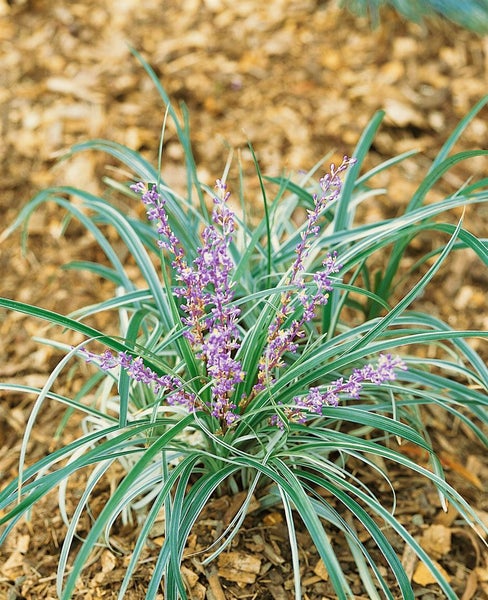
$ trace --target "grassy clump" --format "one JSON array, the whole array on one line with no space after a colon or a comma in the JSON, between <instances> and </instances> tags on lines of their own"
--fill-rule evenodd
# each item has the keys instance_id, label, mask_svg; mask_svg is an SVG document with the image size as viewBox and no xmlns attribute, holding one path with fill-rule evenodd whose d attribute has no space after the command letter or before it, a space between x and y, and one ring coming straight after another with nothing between
<instances>
[{"instance_id":1,"label":"grassy clump","mask_svg":"<svg viewBox=\"0 0 488 600\"><path fill-rule=\"evenodd\" d=\"M113 156L135 175L125 186L108 182L111 192L145 204L149 221L142 222L105 198L71 186L42 191L22 210L9 232L26 223L41 203L53 202L88 229L106 257L106 263L76 262L70 268L86 269L114 284L114 296L67 316L9 299L0 299L0 305L84 335L84 341L76 347L64 347L65 355L42 389L1 383L0 389L37 394L22 446L19 477L0 491L1 543L19 520L50 490L60 488L60 510L68 528L59 559L58 590L61 599L71 598L78 578L97 544L106 543L116 519L136 513L145 515L118 596L123 599L156 520L164 512L165 535L146 594L154 599L161 585L168 600L188 597L179 569L187 539L202 510L216 494L246 492L241 509L204 558L206 564L226 550L242 524L253 496L265 507L282 507L288 527L296 597L301 597L300 562L294 515L302 519L323 562L338 598L354 597L334 542L338 535L348 543L366 592L372 597L395 598L391 582L369 551L371 540L382 555L402 597L414 599L414 591L400 559L384 531L389 528L426 563L446 598L457 597L437 564L395 515L395 482L380 465L398 464L433 483L444 507L452 503L464 521L487 532L474 510L446 480L425 421L426 407L437 406L465 424L482 444L487 445L488 367L468 343L470 338L488 338L486 331L455 331L434 316L409 309L452 252L469 248L487 265L487 245L462 227L440 219L451 210L488 201L487 179L478 180L438 202L425 204L426 195L456 163L487 152L450 153L463 129L488 100L480 101L446 142L401 216L363 225L356 213L375 194L368 184L374 175L401 162L411 154L401 155L361 175L360 171L383 116L377 113L364 132L353 155L315 182L312 173L298 182L286 177L264 178L255 164L262 188L263 219L253 227L245 213L239 219L229 207L225 178L218 181L216 194L199 184L185 118L181 124L151 68L145 66L161 94L186 154L187 192L181 196L167 186L160 172L140 155L119 144L98 140L75 146L71 154L95 149ZM43 405L48 399L85 414L83 435L30 466L24 467L27 444ZM121 465L125 474L92 524L67 568L82 514L89 513L89 501L113 464ZM74 399L55 393L51 388L68 364L81 359L99 367ZM445 237L439 247L420 258L425 274L405 271L402 259L415 239L427 231ZM66 485L83 470L86 483L74 512L68 516L64 503ZM110 310L119 329L116 336L102 332L84 323L90 316ZM406 442L429 454L430 468L422 467L400 450ZM392 491L387 506L366 481L383 479ZM124 261L111 243L114 230L126 250ZM423 347L437 348L436 358L417 359ZM394 298L397 283L411 282L402 298ZM213 197L213 211L206 208L205 191ZM358 461L366 477L358 474Z\"/></svg>"}]
</instances>

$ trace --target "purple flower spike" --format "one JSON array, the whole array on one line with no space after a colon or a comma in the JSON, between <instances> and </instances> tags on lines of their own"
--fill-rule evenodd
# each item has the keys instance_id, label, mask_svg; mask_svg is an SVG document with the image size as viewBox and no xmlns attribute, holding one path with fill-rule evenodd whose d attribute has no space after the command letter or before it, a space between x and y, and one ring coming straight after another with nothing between
<instances>
[{"instance_id":1,"label":"purple flower spike","mask_svg":"<svg viewBox=\"0 0 488 600\"><path fill-rule=\"evenodd\" d=\"M324 306L328 301L329 293L333 288L330 276L338 273L341 269L336 252L328 254L322 264L323 270L313 274L313 281L316 286L316 292L309 294L304 281L304 262L308 255L312 241L318 234L320 229L317 223L322 212L328 205L339 197L342 187L341 173L354 163L355 159L345 157L338 169L332 163L329 173L320 180L320 184L323 194L314 196L314 209L308 211L306 227L300 236L301 240L295 249L296 257L285 284L295 286L281 295L280 306L268 330L267 343L259 364L257 381L251 394L253 396L275 380L269 375L274 369L284 366L283 357L286 352L295 352L297 348L295 340L303 336L303 325L313 320L318 306ZM303 307L303 312L300 318L293 321L288 328L283 328L284 323L294 310L291 305L296 296Z\"/></svg>"},{"instance_id":2,"label":"purple flower spike","mask_svg":"<svg viewBox=\"0 0 488 600\"><path fill-rule=\"evenodd\" d=\"M380 354L376 365L368 364L359 369L355 369L346 381L342 377L334 381L324 389L317 387L310 388L307 395L294 397L295 406L283 409L289 421L303 423L307 420L307 414L322 414L322 409L327 406L338 406L341 396L358 399L365 383L380 385L396 379L396 370L407 370L406 365L401 358L397 356L393 357L389 354ZM277 425L283 427L283 423L276 422Z\"/></svg>"},{"instance_id":3,"label":"purple flower spike","mask_svg":"<svg viewBox=\"0 0 488 600\"><path fill-rule=\"evenodd\" d=\"M137 382L141 382L146 385L153 387L154 393L164 392L166 395L166 401L168 405L181 405L191 412L195 411L198 404L197 397L184 389L183 381L177 377L168 374L161 376L145 366L143 360L139 357L135 358L131 355L125 352L121 352L114 356L108 349L100 355L90 352L84 348L81 351L85 358L86 362L92 362L98 365L102 370L107 371L119 367L127 372L130 378Z\"/></svg>"},{"instance_id":4,"label":"purple flower spike","mask_svg":"<svg viewBox=\"0 0 488 600\"><path fill-rule=\"evenodd\" d=\"M237 322L240 312L232 303L234 297L231 276L234 265L229 250L235 228L234 214L227 204L230 194L225 183L217 179L216 189L218 193L213 200L212 224L205 227L202 233L203 244L197 251L198 255L190 266L186 260L181 244L170 228L164 200L160 196L155 187L148 188L143 184L135 184L132 188L141 198L146 207L149 220L156 222L158 233L161 237L159 245L173 254L172 266L180 286L175 289L175 295L182 299L181 308L185 314L181 323L189 328L183 333L193 348L197 357L203 361L207 374L211 381L211 398L208 408L213 415L228 425L237 418L236 407L230 400L236 386L244 377L240 362L232 358L240 344Z\"/></svg>"}]
</instances>

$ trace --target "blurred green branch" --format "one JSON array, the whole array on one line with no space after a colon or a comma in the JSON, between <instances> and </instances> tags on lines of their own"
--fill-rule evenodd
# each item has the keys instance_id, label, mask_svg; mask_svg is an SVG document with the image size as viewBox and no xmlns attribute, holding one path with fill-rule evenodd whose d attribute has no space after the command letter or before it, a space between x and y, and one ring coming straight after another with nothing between
<instances>
[{"instance_id":1,"label":"blurred green branch","mask_svg":"<svg viewBox=\"0 0 488 600\"><path fill-rule=\"evenodd\" d=\"M419 22L425 17L439 15L464 27L483 35L488 33L488 0L342 0L341 5L345 6L357 14L364 16L369 15L374 25L378 25L380 9L384 5L393 7L401 14L412 21Z\"/></svg>"}]
</instances>

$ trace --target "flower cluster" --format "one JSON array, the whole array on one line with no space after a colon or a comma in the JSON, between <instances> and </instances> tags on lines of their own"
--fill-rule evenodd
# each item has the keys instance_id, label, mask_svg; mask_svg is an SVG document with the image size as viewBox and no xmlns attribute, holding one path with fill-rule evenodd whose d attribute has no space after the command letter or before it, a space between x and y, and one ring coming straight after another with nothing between
<instances>
[{"instance_id":1,"label":"flower cluster","mask_svg":"<svg viewBox=\"0 0 488 600\"><path fill-rule=\"evenodd\" d=\"M397 376L396 370L407 370L406 364L399 357L388 354L380 354L376 365L367 364L361 368L355 369L346 381L342 377L334 381L323 389L319 387L311 387L306 395L293 397L293 406L282 408L288 421L301 423L305 423L309 414L322 414L322 409L327 406L338 406L341 395L349 398L358 399L365 383L370 383L378 385L395 380ZM285 426L279 415L275 415L271 422L281 428Z\"/></svg>"},{"instance_id":2,"label":"flower cluster","mask_svg":"<svg viewBox=\"0 0 488 600\"><path fill-rule=\"evenodd\" d=\"M244 377L240 362L235 359L234 355L239 346L237 323L240 312L232 303L233 295L231 276L233 265L229 249L235 228L234 215L227 203L230 195L224 182L217 180L218 194L213 198L212 224L204 228L202 235L203 244L198 250L198 254L191 266L187 263L181 243L170 228L164 200L153 185L150 189L139 182L131 188L138 193L146 206L149 220L157 221L157 230L161 238L158 244L173 255L172 265L176 278L181 284L175 291L175 295L183 300L181 308L186 314L181 321L187 328L184 333L198 356L205 364L207 374L210 378L212 399L209 406L212 415L229 425L237 418L235 405L231 399L235 387Z\"/></svg>"},{"instance_id":3,"label":"flower cluster","mask_svg":"<svg viewBox=\"0 0 488 600\"><path fill-rule=\"evenodd\" d=\"M165 400L168 405L181 405L191 412L195 410L198 404L196 395L184 389L184 382L177 377L169 374L159 375L149 368L144 365L143 360L139 357L135 358L131 355L125 352L120 352L114 356L108 349L100 355L91 352L84 348L81 351L86 361L96 363L104 372L119 367L127 372L127 373L134 381L141 382L146 385L151 385L155 394L161 393L165 393Z\"/></svg>"},{"instance_id":4,"label":"flower cluster","mask_svg":"<svg viewBox=\"0 0 488 600\"><path fill-rule=\"evenodd\" d=\"M201 280L200 293L208 312L204 322L208 335L202 340L200 357L205 361L208 373L212 380L212 415L223 420L229 425L237 418L236 406L230 399L236 385L242 381L244 377L240 362L232 357L240 346L237 322L240 312L238 308L232 304L233 294L231 278L233 262L230 256L229 248L235 228L234 215L226 203L230 195L224 182L217 180L217 188L220 193L214 199L214 209L212 213L213 226L205 227L202 236L204 244L198 251L199 256L194 262L194 270L200 274Z\"/></svg>"},{"instance_id":5,"label":"flower cluster","mask_svg":"<svg viewBox=\"0 0 488 600\"><path fill-rule=\"evenodd\" d=\"M318 235L320 229L318 223L320 216L324 210L339 198L342 188L342 181L339 175L356 162L356 159L345 156L337 169L334 164L331 164L329 172L320 179L319 182L322 192L320 196L317 194L313 194L314 210L307 210L307 220L305 229L301 234L301 240L295 249L296 257L291 269L290 282L300 284L303 280L304 262L308 255L311 243L314 237Z\"/></svg>"},{"instance_id":6,"label":"flower cluster","mask_svg":"<svg viewBox=\"0 0 488 600\"><path fill-rule=\"evenodd\" d=\"M320 229L318 223L321 214L325 208L338 199L342 188L342 181L339 175L356 161L346 156L337 169L333 163L330 167L330 172L320 179L321 195L313 195L314 209L307 211L307 221L295 251L296 255L285 284L291 286L289 290L281 295L279 308L273 320L268 329L267 344L259 365L258 379L253 392L257 393L274 381L270 375L275 369L283 366L283 357L286 352L295 352L297 348L296 340L304 336L303 325L311 321L315 316L317 307L326 304L332 287L330 276L339 272L341 266L338 262L337 253L328 254L322 264L323 270L314 274L313 281L316 286L316 292L311 295L307 291L304 279L305 262L309 254L313 239L317 237ZM296 296L302 308L302 313L300 318L294 320L287 328L283 328L284 324L294 311L293 300Z\"/></svg>"},{"instance_id":7,"label":"flower cluster","mask_svg":"<svg viewBox=\"0 0 488 600\"><path fill-rule=\"evenodd\" d=\"M301 317L292 320L290 326L283 328L285 322L293 313L296 308L292 305L293 295L289 290L281 295L279 309L268 329L265 351L259 362L258 380L254 387L255 394L274 381L270 376L271 371L284 366L283 356L287 352L295 353L298 346L296 341L304 336L303 326L314 318L318 306L327 304L329 293L333 289L330 276L339 272L341 266L337 261L337 253L329 254L323 262L323 270L313 275L313 280L316 285L315 293L309 294L302 279L294 284L299 288L297 298L302 308Z\"/></svg>"},{"instance_id":8,"label":"flower cluster","mask_svg":"<svg viewBox=\"0 0 488 600\"><path fill-rule=\"evenodd\" d=\"M307 219L296 249L296 256L283 282L288 289L281 294L275 314L268 328L253 387L246 397L235 400L235 388L246 377L238 357L241 344L238 326L240 311L233 302L234 296L232 274L234 266L230 249L236 225L235 216L227 203L230 195L224 182L217 180L211 223L202 230L202 243L191 265L187 260L185 250L171 228L164 199L154 185L150 186L140 183L131 186L145 204L148 219L155 223L159 237L158 245L171 255L171 266L178 285L173 292L181 301L183 333L201 364L201 380L206 389L201 395L189 390L183 380L173 375L159 375L144 365L143 360L122 352L115 356L108 351L99 356L84 350L86 360L97 362L102 369L107 370L117 367L124 369L133 380L152 386L155 393L164 393L167 404L179 404L191 411L198 409L208 410L220 423L223 431L243 414L253 399L275 381L276 372L285 365L285 354L297 352L299 340L305 336L304 326L315 318L318 307L326 304L333 288L331 277L341 270L336 252L327 254L320 269L306 281L306 264L313 242L319 232L319 220L323 210L339 197L342 185L340 175L355 161L345 156L339 168L331 165L330 172L320 179L321 194L314 195L314 208L307 213ZM395 369L406 368L402 360L382 354L376 366L370 364L355 370L347 380L340 378L325 388L311 387L305 396L294 397L292 406L282 408L280 414L295 422L304 422L309 414L321 414L323 406L337 406L340 396L357 398L365 382L379 385L395 378ZM277 414L270 421L281 428L285 425Z\"/></svg>"}]
</instances>

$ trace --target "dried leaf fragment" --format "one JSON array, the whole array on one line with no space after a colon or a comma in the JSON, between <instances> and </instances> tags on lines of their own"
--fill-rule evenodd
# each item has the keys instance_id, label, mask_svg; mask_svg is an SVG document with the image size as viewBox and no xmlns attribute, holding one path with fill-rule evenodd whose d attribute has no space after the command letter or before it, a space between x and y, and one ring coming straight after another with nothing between
<instances>
[{"instance_id":1,"label":"dried leaf fragment","mask_svg":"<svg viewBox=\"0 0 488 600\"><path fill-rule=\"evenodd\" d=\"M313 572L324 581L327 581L329 578L328 572L322 559L320 559L315 566Z\"/></svg>"},{"instance_id":2,"label":"dried leaf fragment","mask_svg":"<svg viewBox=\"0 0 488 600\"><path fill-rule=\"evenodd\" d=\"M114 555L107 549L102 552L100 563L101 561L102 572L105 573L111 572L115 568L116 564L116 559Z\"/></svg>"},{"instance_id":3,"label":"dried leaf fragment","mask_svg":"<svg viewBox=\"0 0 488 600\"><path fill-rule=\"evenodd\" d=\"M451 529L441 524L434 524L427 528L424 532L420 542L422 547L431 555L435 558L439 558L450 552L451 548Z\"/></svg>"},{"instance_id":4,"label":"dried leaf fragment","mask_svg":"<svg viewBox=\"0 0 488 600\"><path fill-rule=\"evenodd\" d=\"M419 562L416 570L413 576L413 581L420 585L428 585L433 584L437 581L434 576L429 569L423 562ZM451 579L449 575L442 566L435 561L432 561L436 567L449 583L450 579Z\"/></svg>"},{"instance_id":5,"label":"dried leaf fragment","mask_svg":"<svg viewBox=\"0 0 488 600\"><path fill-rule=\"evenodd\" d=\"M183 576L188 584L190 588L193 588L196 584L199 578L198 574L193 571L190 569L184 566L182 566L181 571Z\"/></svg>"},{"instance_id":6,"label":"dried leaf fragment","mask_svg":"<svg viewBox=\"0 0 488 600\"><path fill-rule=\"evenodd\" d=\"M234 551L221 554L218 559L219 575L227 580L239 583L254 583L257 575L260 571L261 565L261 559L244 553Z\"/></svg>"}]
</instances>

